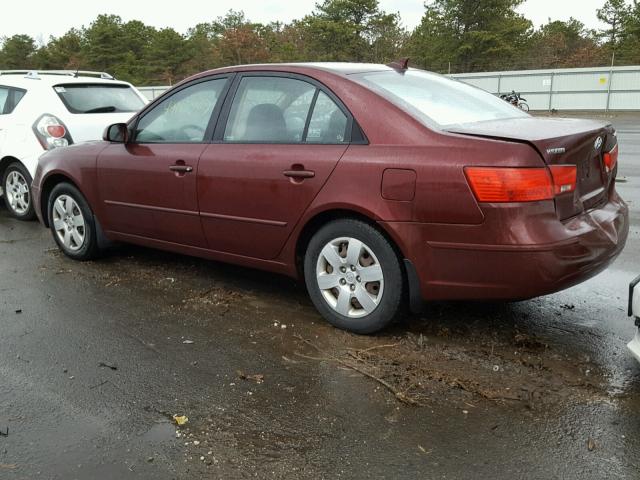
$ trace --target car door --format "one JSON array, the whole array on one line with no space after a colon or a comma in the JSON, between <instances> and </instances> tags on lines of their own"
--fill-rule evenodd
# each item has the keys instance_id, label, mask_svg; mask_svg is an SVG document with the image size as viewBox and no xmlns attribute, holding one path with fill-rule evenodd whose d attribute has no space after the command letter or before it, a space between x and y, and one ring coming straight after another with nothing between
<instances>
[{"instance_id":1,"label":"car door","mask_svg":"<svg viewBox=\"0 0 640 480\"><path fill-rule=\"evenodd\" d=\"M124 144L112 143L98 157L98 180L105 228L109 231L126 236L141 237L188 246L205 247L206 243L199 218L196 175L200 156L212 137L215 119L228 89L229 76L204 79L188 84L172 93L144 112L135 122L131 140Z\"/></svg>"},{"instance_id":2,"label":"car door","mask_svg":"<svg viewBox=\"0 0 640 480\"><path fill-rule=\"evenodd\" d=\"M233 254L263 259L272 259L277 256L302 214L323 186L348 146L351 132L352 119L338 99L323 90L322 86L306 77L280 74L250 73L237 76L215 132L214 142L202 154L198 174L198 195L203 228L210 249Z\"/></svg>"}]
</instances>

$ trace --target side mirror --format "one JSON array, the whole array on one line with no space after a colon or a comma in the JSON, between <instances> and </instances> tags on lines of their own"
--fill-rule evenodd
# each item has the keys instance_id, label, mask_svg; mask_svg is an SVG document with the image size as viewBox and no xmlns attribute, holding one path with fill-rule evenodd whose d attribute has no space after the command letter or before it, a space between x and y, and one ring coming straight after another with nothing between
<instances>
[{"instance_id":1,"label":"side mirror","mask_svg":"<svg viewBox=\"0 0 640 480\"><path fill-rule=\"evenodd\" d=\"M103 140L105 141L117 143L126 143L128 140L128 127L126 123L118 123L110 125L106 128L103 134Z\"/></svg>"}]
</instances>

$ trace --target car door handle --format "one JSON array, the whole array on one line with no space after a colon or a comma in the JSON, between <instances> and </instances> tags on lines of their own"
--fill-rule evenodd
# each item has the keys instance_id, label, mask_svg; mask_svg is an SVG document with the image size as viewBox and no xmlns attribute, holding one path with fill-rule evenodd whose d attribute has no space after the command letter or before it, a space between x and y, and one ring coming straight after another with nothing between
<instances>
[{"instance_id":1,"label":"car door handle","mask_svg":"<svg viewBox=\"0 0 640 480\"><path fill-rule=\"evenodd\" d=\"M315 173L314 171L304 170L285 170L283 173L285 177L300 179L304 179L311 178L315 177Z\"/></svg>"},{"instance_id":2,"label":"car door handle","mask_svg":"<svg viewBox=\"0 0 640 480\"><path fill-rule=\"evenodd\" d=\"M193 167L185 165L171 165L169 168L171 171L179 173L189 173L193 171Z\"/></svg>"}]
</instances>

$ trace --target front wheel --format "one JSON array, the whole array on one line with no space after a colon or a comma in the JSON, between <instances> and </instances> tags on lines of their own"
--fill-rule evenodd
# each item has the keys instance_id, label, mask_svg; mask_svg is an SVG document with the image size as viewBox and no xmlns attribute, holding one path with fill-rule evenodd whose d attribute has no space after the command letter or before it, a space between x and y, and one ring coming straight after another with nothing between
<instances>
[{"instance_id":1,"label":"front wheel","mask_svg":"<svg viewBox=\"0 0 640 480\"><path fill-rule=\"evenodd\" d=\"M519 108L524 111L527 112L529 111L529 107L527 103L523 102L520 102L518 105Z\"/></svg>"},{"instance_id":2,"label":"front wheel","mask_svg":"<svg viewBox=\"0 0 640 480\"><path fill-rule=\"evenodd\" d=\"M404 311L406 286L401 263L392 245L378 230L364 222L352 219L344 219L331 222L322 227L312 238L306 251L304 265L305 282L312 301L323 317L336 327L361 334L367 334L379 331L400 317Z\"/></svg>"},{"instance_id":3,"label":"front wheel","mask_svg":"<svg viewBox=\"0 0 640 480\"><path fill-rule=\"evenodd\" d=\"M5 171L2 180L5 204L10 214L17 219L26 221L35 219L35 212L32 201L31 190L31 184L32 180L30 174L21 163L15 162L9 165Z\"/></svg>"},{"instance_id":4,"label":"front wheel","mask_svg":"<svg viewBox=\"0 0 640 480\"><path fill-rule=\"evenodd\" d=\"M64 254L72 259L84 261L94 259L99 253L97 238L97 231L93 214L85 198L76 187L67 183L61 183L54 187L48 199L48 214L49 224L55 241Z\"/></svg>"}]
</instances>

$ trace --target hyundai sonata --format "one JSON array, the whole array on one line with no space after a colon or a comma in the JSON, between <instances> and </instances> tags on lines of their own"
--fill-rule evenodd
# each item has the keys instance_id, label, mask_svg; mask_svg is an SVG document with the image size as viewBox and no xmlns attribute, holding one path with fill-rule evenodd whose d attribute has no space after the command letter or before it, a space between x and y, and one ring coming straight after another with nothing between
<instances>
[{"instance_id":1,"label":"hyundai sonata","mask_svg":"<svg viewBox=\"0 0 640 480\"><path fill-rule=\"evenodd\" d=\"M32 187L37 213L65 255L82 261L95 257L110 241L126 242L278 272L304 280L313 304L332 325L360 333L376 332L400 316L408 305L416 308L425 300L478 299L526 299L568 288L602 271L623 250L628 232L628 208L615 190L618 150L615 131L608 123L586 120L536 118L477 88L396 62L389 66L361 64L296 64L229 67L197 74L169 90L124 124L116 124L106 129L103 141L57 149L43 155Z\"/></svg>"}]
</instances>

